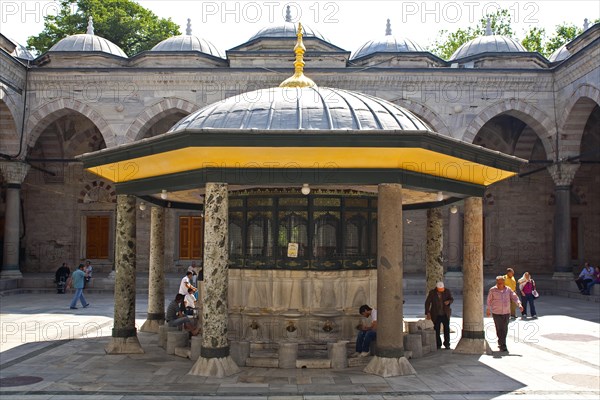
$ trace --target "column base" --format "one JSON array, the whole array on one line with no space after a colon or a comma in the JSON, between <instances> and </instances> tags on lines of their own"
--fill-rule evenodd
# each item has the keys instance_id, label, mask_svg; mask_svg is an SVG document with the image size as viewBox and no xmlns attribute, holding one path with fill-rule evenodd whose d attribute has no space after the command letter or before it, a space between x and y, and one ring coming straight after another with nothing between
<instances>
[{"instance_id":1,"label":"column base","mask_svg":"<svg viewBox=\"0 0 600 400\"><path fill-rule=\"evenodd\" d=\"M478 355L485 354L491 355L492 351L486 339L478 338L475 339L471 338L466 338L462 337L459 341L456 347L453 351L453 353L464 354L474 354Z\"/></svg>"},{"instance_id":2,"label":"column base","mask_svg":"<svg viewBox=\"0 0 600 400\"><path fill-rule=\"evenodd\" d=\"M0 279L18 279L23 277L22 273L21 272L18 268L14 269L3 269L0 273Z\"/></svg>"},{"instance_id":3,"label":"column base","mask_svg":"<svg viewBox=\"0 0 600 400\"><path fill-rule=\"evenodd\" d=\"M159 327L164 324L164 320L155 320L147 319L143 324L140 329L141 332L156 333L160 332L159 331Z\"/></svg>"},{"instance_id":4,"label":"column base","mask_svg":"<svg viewBox=\"0 0 600 400\"><path fill-rule=\"evenodd\" d=\"M139 342L137 336L133 336L125 338L119 337L112 337L110 342L105 348L106 354L144 354L144 351Z\"/></svg>"},{"instance_id":5,"label":"column base","mask_svg":"<svg viewBox=\"0 0 600 400\"><path fill-rule=\"evenodd\" d=\"M242 372L231 356L227 356L220 358L207 358L199 357L195 364L187 374L190 375L221 378L233 375Z\"/></svg>"},{"instance_id":6,"label":"column base","mask_svg":"<svg viewBox=\"0 0 600 400\"><path fill-rule=\"evenodd\" d=\"M552 277L553 280L570 281L574 280L575 278L574 274L571 272L554 272L553 276Z\"/></svg>"},{"instance_id":7,"label":"column base","mask_svg":"<svg viewBox=\"0 0 600 400\"><path fill-rule=\"evenodd\" d=\"M389 358L374 356L372 360L368 364L363 371L364 372L384 377L389 377L411 375L416 375L416 372L406 357L396 358Z\"/></svg>"}]
</instances>

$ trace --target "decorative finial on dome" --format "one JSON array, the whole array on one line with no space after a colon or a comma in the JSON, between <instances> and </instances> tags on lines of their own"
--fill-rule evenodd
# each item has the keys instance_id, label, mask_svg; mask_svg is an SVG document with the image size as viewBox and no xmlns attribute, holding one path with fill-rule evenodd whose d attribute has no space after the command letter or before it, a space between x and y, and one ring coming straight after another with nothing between
<instances>
[{"instance_id":1,"label":"decorative finial on dome","mask_svg":"<svg viewBox=\"0 0 600 400\"><path fill-rule=\"evenodd\" d=\"M390 36L392 34L391 27L390 19L388 17L386 25L386 30L385 34L386 36Z\"/></svg>"},{"instance_id":2,"label":"decorative finial on dome","mask_svg":"<svg viewBox=\"0 0 600 400\"><path fill-rule=\"evenodd\" d=\"M589 27L589 21L586 17L584 20L583 29L584 31L588 29Z\"/></svg>"},{"instance_id":3,"label":"decorative finial on dome","mask_svg":"<svg viewBox=\"0 0 600 400\"><path fill-rule=\"evenodd\" d=\"M86 34L94 35L94 32L93 19L91 15L88 19L88 22Z\"/></svg>"},{"instance_id":4,"label":"decorative finial on dome","mask_svg":"<svg viewBox=\"0 0 600 400\"><path fill-rule=\"evenodd\" d=\"M288 78L279 85L279 87L316 87L316 84L311 79L307 77L303 74L303 70L305 63L303 60L303 56L306 50L302 40L303 33L301 23L298 23L297 36L297 42L294 48L294 51L296 55L296 58L294 63L295 69L294 75Z\"/></svg>"},{"instance_id":5,"label":"decorative finial on dome","mask_svg":"<svg viewBox=\"0 0 600 400\"><path fill-rule=\"evenodd\" d=\"M286 11L285 22L292 22L291 13L291 7L288 5L287 4Z\"/></svg>"},{"instance_id":6,"label":"decorative finial on dome","mask_svg":"<svg viewBox=\"0 0 600 400\"><path fill-rule=\"evenodd\" d=\"M189 17L187 20L186 33L186 35L192 35L191 20Z\"/></svg>"},{"instance_id":7,"label":"decorative finial on dome","mask_svg":"<svg viewBox=\"0 0 600 400\"><path fill-rule=\"evenodd\" d=\"M493 32L491 26L491 19L489 18L487 18L486 29L485 35L488 36L492 36L493 34Z\"/></svg>"}]
</instances>

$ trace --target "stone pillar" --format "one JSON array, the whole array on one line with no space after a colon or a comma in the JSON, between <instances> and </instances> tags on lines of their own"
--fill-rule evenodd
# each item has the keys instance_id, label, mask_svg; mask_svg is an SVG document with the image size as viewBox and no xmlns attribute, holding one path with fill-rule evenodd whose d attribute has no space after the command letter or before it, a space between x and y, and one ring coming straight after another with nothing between
<instances>
[{"instance_id":1,"label":"stone pillar","mask_svg":"<svg viewBox=\"0 0 600 400\"><path fill-rule=\"evenodd\" d=\"M29 169L29 165L21 162L0 161L0 171L7 185L6 190L5 219L3 252L2 269L0 272L0 278L6 279L17 278L21 278L22 274L19 267L20 239L20 193L21 185L25 178Z\"/></svg>"},{"instance_id":2,"label":"stone pillar","mask_svg":"<svg viewBox=\"0 0 600 400\"><path fill-rule=\"evenodd\" d=\"M203 332L200 356L188 374L200 376L221 377L229 376L241 371L230 355L229 345L227 339L228 311L227 299L228 293L228 190L226 183L207 183L205 196L204 263L204 280L205 288L202 292L203 312L202 324Z\"/></svg>"},{"instance_id":3,"label":"stone pillar","mask_svg":"<svg viewBox=\"0 0 600 400\"><path fill-rule=\"evenodd\" d=\"M555 206L554 229L554 244L555 251L553 279L573 279L573 273L571 261L571 224L570 201L570 194L571 184L579 167L579 164L557 164L547 168L549 171L555 184Z\"/></svg>"},{"instance_id":4,"label":"stone pillar","mask_svg":"<svg viewBox=\"0 0 600 400\"><path fill-rule=\"evenodd\" d=\"M447 271L445 275L445 286L453 291L457 294L462 291L463 276L461 259L462 255L461 237L460 216L458 206L454 205L448 209L448 247L446 253L448 260ZM456 212L452 213L453 206Z\"/></svg>"},{"instance_id":5,"label":"stone pillar","mask_svg":"<svg viewBox=\"0 0 600 400\"><path fill-rule=\"evenodd\" d=\"M165 320L165 305L164 252L165 248L164 221L164 208L160 207L151 207L151 214L150 243L149 266L149 281L148 304L148 312L147 319L140 329L140 331L158 333L159 326L163 324Z\"/></svg>"},{"instance_id":6,"label":"stone pillar","mask_svg":"<svg viewBox=\"0 0 600 400\"><path fill-rule=\"evenodd\" d=\"M117 201L115 259L115 267L116 273L114 293L114 323L111 342L105 348L106 354L135 354L144 353L138 339L135 324L136 276L136 200L134 196L128 195L117 195Z\"/></svg>"},{"instance_id":7,"label":"stone pillar","mask_svg":"<svg viewBox=\"0 0 600 400\"><path fill-rule=\"evenodd\" d=\"M443 243L443 223L441 210L438 208L431 208L427 210L426 255L426 294L435 287L438 281L443 281L444 274L442 261Z\"/></svg>"},{"instance_id":8,"label":"stone pillar","mask_svg":"<svg viewBox=\"0 0 600 400\"><path fill-rule=\"evenodd\" d=\"M377 268L377 343L375 355L365 368L364 372L386 377L417 374L404 355L403 336L403 237L402 186L398 184L379 184L378 191Z\"/></svg>"},{"instance_id":9,"label":"stone pillar","mask_svg":"<svg viewBox=\"0 0 600 400\"><path fill-rule=\"evenodd\" d=\"M463 287L463 321L462 336L454 352L466 354L479 354L492 353L485 338L484 331L483 298L484 294L483 281L483 208L482 197L470 197L465 199L464 226L463 272L464 276Z\"/></svg>"}]
</instances>

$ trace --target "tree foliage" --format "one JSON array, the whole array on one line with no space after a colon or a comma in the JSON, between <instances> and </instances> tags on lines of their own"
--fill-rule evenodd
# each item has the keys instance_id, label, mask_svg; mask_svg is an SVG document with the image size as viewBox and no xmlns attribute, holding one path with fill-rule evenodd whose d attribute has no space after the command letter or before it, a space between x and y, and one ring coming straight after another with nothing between
<instances>
[{"instance_id":1,"label":"tree foliage","mask_svg":"<svg viewBox=\"0 0 600 400\"><path fill-rule=\"evenodd\" d=\"M39 35L29 37L27 41L29 48L41 53L45 52L61 39L67 36L86 32L89 17L92 16L95 34L107 39L121 47L125 53L130 56L151 48L161 41L169 37L180 34L178 25L170 19L159 18L155 14L131 0L61 0L59 14L45 16L44 29Z\"/></svg>"}]
</instances>

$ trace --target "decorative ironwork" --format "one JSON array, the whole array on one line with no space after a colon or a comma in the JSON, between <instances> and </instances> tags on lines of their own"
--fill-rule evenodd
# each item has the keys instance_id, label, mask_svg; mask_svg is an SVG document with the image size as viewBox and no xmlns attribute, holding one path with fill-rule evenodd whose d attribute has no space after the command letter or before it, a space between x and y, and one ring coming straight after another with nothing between
<instances>
[{"instance_id":1,"label":"decorative ironwork","mask_svg":"<svg viewBox=\"0 0 600 400\"><path fill-rule=\"evenodd\" d=\"M340 207L341 205L341 198L329 197L324 197L322 198L316 198L313 200L315 208L316 207Z\"/></svg>"}]
</instances>

